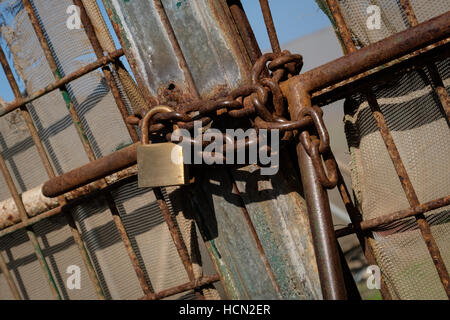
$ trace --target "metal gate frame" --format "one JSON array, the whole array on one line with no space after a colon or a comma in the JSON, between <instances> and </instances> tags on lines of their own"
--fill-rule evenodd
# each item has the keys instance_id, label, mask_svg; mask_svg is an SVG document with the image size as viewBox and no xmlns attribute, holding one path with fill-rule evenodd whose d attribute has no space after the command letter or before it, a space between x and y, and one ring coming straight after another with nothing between
<instances>
[{"instance_id":1,"label":"metal gate frame","mask_svg":"<svg viewBox=\"0 0 450 320\"><path fill-rule=\"evenodd\" d=\"M219 275L207 276L197 279L193 278L192 265L186 247L179 235L162 193L157 188L155 193L178 251L190 278L190 282L159 293L150 292L138 263L119 215L112 200L108 195L110 189L136 175L136 145L139 139L134 127L127 122L128 112L116 85L111 76L110 63L114 67L120 57L125 54L123 48L105 57L86 14L82 9L83 24L99 60L61 78L46 40L29 0L22 0L51 69L55 76L54 83L23 98L4 54L0 50L0 62L17 99L0 112L2 116L16 109L20 109L50 179L44 186L44 194L61 194L59 207L30 218L3 159L0 156L0 167L21 216L21 221L0 231L0 237L25 228L46 276L54 297L60 299L60 294L31 227L41 220L67 212L66 208L84 200L86 196L106 195L116 224L140 282L146 299L160 299L186 291L201 288L220 280ZM382 225L408 217L415 217L446 293L450 297L449 275L427 222L424 217L424 213L450 204L450 195L445 197L421 204L418 199L388 128L384 117L370 88L376 83L387 81L391 76L412 68L428 68L432 74L434 88L448 119L450 115L449 97L432 61L449 56L450 16L449 12L419 25L408 0L400 0L409 21L411 28L359 50L354 45L350 32L343 19L337 0L327 0L347 52L346 56L287 80L281 85L284 95L288 99L291 116L294 121L302 108L313 105L325 105L342 97L351 92L361 91L366 94L370 107L411 207L407 209L369 220L363 221L339 172L338 189L352 222L348 227L334 232L326 192L318 181L311 159L301 143L296 145L313 235L323 295L325 299L342 299L347 297L336 238L356 233L370 263L374 262L369 241L370 231ZM100 159L95 159L88 142L83 139L83 129L77 124L80 137L92 163L56 177L26 106L27 104L44 95L57 90L67 97L65 85L101 67L135 144ZM231 13L252 60L256 60L260 52L239 1L228 1ZM80 235L69 212L67 219L99 298L105 298ZM260 1L273 51L277 54L281 52L267 0ZM0 266L15 298L20 299L20 295L2 256ZM79 124L79 118L71 102L66 100L74 123ZM390 296L384 285L382 292L384 299ZM121 37L120 26L115 24L117 35ZM81 1L75 0L75 4L83 8Z\"/></svg>"}]
</instances>

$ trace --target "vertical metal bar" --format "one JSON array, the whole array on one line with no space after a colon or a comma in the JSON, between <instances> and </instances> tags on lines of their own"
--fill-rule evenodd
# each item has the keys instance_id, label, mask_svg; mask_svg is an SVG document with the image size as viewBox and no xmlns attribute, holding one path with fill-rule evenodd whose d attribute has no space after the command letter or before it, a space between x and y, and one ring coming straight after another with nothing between
<instances>
[{"instance_id":1,"label":"vertical metal bar","mask_svg":"<svg viewBox=\"0 0 450 320\"><path fill-rule=\"evenodd\" d=\"M122 221L119 215L116 214L118 211L112 198L107 200L113 219L121 235L126 249L130 257L131 262L135 270L143 291L146 294L151 294L149 287L137 260L136 255L130 244L129 239ZM46 57L48 63L56 79L60 79L61 75L58 69L57 65L43 31L39 23L36 13L35 13L30 0L22 0L39 41ZM90 161L94 161L96 159L92 148L85 134L78 115L73 103L65 86L60 89L66 102L73 121L76 126L85 151ZM103 188L107 185L105 180L103 178L99 183Z\"/></svg>"},{"instance_id":2,"label":"vertical metal bar","mask_svg":"<svg viewBox=\"0 0 450 320\"><path fill-rule=\"evenodd\" d=\"M264 19L272 49L274 53L281 53L281 49L280 45L274 24L268 0L260 0L260 4Z\"/></svg>"},{"instance_id":3,"label":"vertical metal bar","mask_svg":"<svg viewBox=\"0 0 450 320\"><path fill-rule=\"evenodd\" d=\"M337 240L334 231L327 191L322 186L317 175L313 162L302 143L298 140L297 145L297 151L302 183L308 210L316 257L323 297L325 300L345 300L347 296L341 264L337 246ZM312 105L309 93L303 88L301 83L291 87L287 95L289 110L292 120L298 120L301 109ZM301 135L307 134L304 131Z\"/></svg>"},{"instance_id":4,"label":"vertical metal bar","mask_svg":"<svg viewBox=\"0 0 450 320\"><path fill-rule=\"evenodd\" d=\"M438 97L445 112L448 120L450 120L450 99L438 70L434 63L430 63L425 66L429 71L433 85L433 89ZM409 0L400 0L400 3L406 15L410 27L418 26L419 22L415 14L412 6Z\"/></svg>"},{"instance_id":5,"label":"vertical metal bar","mask_svg":"<svg viewBox=\"0 0 450 320\"><path fill-rule=\"evenodd\" d=\"M130 115L123 100L116 82L109 67L110 66L104 66L102 69L104 76L114 98L131 138L135 142L139 141L139 137L135 128L135 127L127 123L127 117ZM104 56L104 52L98 39L91 21L86 12L86 10L81 0L73 0L75 5L77 5L80 9L80 15L83 26L87 36L89 39L96 55L98 59L103 58Z\"/></svg>"},{"instance_id":6,"label":"vertical metal bar","mask_svg":"<svg viewBox=\"0 0 450 320\"><path fill-rule=\"evenodd\" d=\"M31 227L26 227L26 232L30 240L41 267L45 274L51 291L55 299L60 300L61 296L58 289L50 269L46 261L42 251L40 247L35 234ZM0 155L0 168L16 205L19 211L22 222L26 222L28 218L24 205L11 176L2 155Z\"/></svg>"},{"instance_id":7,"label":"vertical metal bar","mask_svg":"<svg viewBox=\"0 0 450 320\"><path fill-rule=\"evenodd\" d=\"M93 268L85 247L78 230L73 222L73 218L70 212L67 212L66 217L74 239L80 251L82 259L88 271L91 281L93 284L99 299L104 299L104 295L97 277ZM53 179L56 175L35 127L31 116L26 106L22 106L20 110L29 130L30 134L37 149L39 155L49 177ZM20 90L4 53L3 48L0 47L0 62L2 66L16 99L22 98ZM61 207L66 203L64 197L58 197Z\"/></svg>"},{"instance_id":8,"label":"vertical metal bar","mask_svg":"<svg viewBox=\"0 0 450 320\"><path fill-rule=\"evenodd\" d=\"M390 132L388 128L386 120L380 108L375 95L370 89L366 94L369 106L376 121L378 129L385 144L409 203L412 208L420 205L420 203L407 173L401 157ZM442 284L449 298L450 298L450 277L435 240L431 233L430 227L423 213L415 217L422 235L437 271ZM338 4L336 0L327 0L332 10L333 16L338 23L338 27L347 49L350 53L357 50L353 42L349 40L350 32L344 20ZM413 12L412 7L408 10L410 17ZM402 5L408 5L404 0ZM410 18L413 23L415 18Z\"/></svg>"},{"instance_id":9,"label":"vertical metal bar","mask_svg":"<svg viewBox=\"0 0 450 320\"><path fill-rule=\"evenodd\" d=\"M261 55L261 51L245 12L243 8L242 4L240 0L228 0L227 3L230 9L233 19L240 34L244 42L246 50L250 58L252 65L254 64Z\"/></svg>"},{"instance_id":10,"label":"vertical metal bar","mask_svg":"<svg viewBox=\"0 0 450 320\"><path fill-rule=\"evenodd\" d=\"M6 263L0 251L0 269L2 273L5 277L7 281L14 299L18 300L22 300L21 296L13 279L10 273Z\"/></svg>"}]
</instances>

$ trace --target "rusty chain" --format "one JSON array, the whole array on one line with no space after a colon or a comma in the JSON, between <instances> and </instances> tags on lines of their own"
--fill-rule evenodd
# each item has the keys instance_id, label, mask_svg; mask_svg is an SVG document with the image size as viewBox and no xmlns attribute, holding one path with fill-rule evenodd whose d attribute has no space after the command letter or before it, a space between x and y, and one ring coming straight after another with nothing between
<instances>
[{"instance_id":1,"label":"rusty chain","mask_svg":"<svg viewBox=\"0 0 450 320\"><path fill-rule=\"evenodd\" d=\"M174 125L182 129L190 130L194 129L194 121L200 121L203 128L210 125L216 118L226 114L232 118L248 118L255 129L279 130L283 135L282 142L289 142L301 131L300 140L312 159L321 184L326 188L333 189L337 184L338 177L335 159L331 156L328 132L323 121L323 111L317 106L303 108L299 121L288 120L285 98L282 93L279 84L283 80L299 74L303 64L303 57L298 54L292 54L286 50L280 54L268 53L261 56L254 64L251 74L251 83L233 90L225 97L208 100L200 100L175 106L173 112L165 112L154 115L149 131L152 135L162 135L167 141L171 141L173 128ZM130 124L139 125L146 112L135 114L127 119ZM243 147L247 148L251 145L258 142L259 134L256 141L248 139L244 142L233 142L236 150ZM223 140L224 144L232 138L223 133ZM189 142L193 145L199 144L196 140L191 138ZM206 147L205 142L201 147Z\"/></svg>"}]
</instances>

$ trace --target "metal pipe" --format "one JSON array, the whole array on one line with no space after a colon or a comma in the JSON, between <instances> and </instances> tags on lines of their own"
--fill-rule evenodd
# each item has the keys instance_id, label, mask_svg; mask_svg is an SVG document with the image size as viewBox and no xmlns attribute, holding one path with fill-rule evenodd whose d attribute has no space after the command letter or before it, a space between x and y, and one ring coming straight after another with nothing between
<instances>
[{"instance_id":1,"label":"metal pipe","mask_svg":"<svg viewBox=\"0 0 450 320\"><path fill-rule=\"evenodd\" d=\"M337 246L337 241L334 232L328 196L327 192L320 182L312 160L302 143L298 139L297 144L297 152L302 182L305 198L307 205L316 257L323 297L326 300L345 300L347 297L346 289ZM304 89L301 83L298 83L284 92L288 100L289 110L292 120L298 120L302 109L311 106L310 95ZM302 131L301 136L307 133Z\"/></svg>"},{"instance_id":2,"label":"metal pipe","mask_svg":"<svg viewBox=\"0 0 450 320\"><path fill-rule=\"evenodd\" d=\"M269 0L260 0L260 6L263 14L264 20L269 38L272 48L273 52L277 54L281 53L281 49L280 45L274 24L270 7L268 1Z\"/></svg>"},{"instance_id":3,"label":"metal pipe","mask_svg":"<svg viewBox=\"0 0 450 320\"><path fill-rule=\"evenodd\" d=\"M68 172L45 183L42 189L43 194L48 197L52 198L73 190L77 188L103 178L118 171L136 164L137 160L136 148L139 143L136 143L100 159L91 162L81 167Z\"/></svg>"},{"instance_id":4,"label":"metal pipe","mask_svg":"<svg viewBox=\"0 0 450 320\"><path fill-rule=\"evenodd\" d=\"M240 0L228 0L227 3L230 9L233 19L240 34L245 45L246 50L252 64L253 65L261 55L261 51L257 41L255 37L248 19Z\"/></svg>"},{"instance_id":5,"label":"metal pipe","mask_svg":"<svg viewBox=\"0 0 450 320\"><path fill-rule=\"evenodd\" d=\"M318 67L300 75L287 80L284 85L289 86L297 82L304 82L308 92L316 91L340 82L341 81L379 66L394 59L398 58L449 37L450 33L450 12L441 15L402 32L398 33L340 58Z\"/></svg>"}]
</instances>

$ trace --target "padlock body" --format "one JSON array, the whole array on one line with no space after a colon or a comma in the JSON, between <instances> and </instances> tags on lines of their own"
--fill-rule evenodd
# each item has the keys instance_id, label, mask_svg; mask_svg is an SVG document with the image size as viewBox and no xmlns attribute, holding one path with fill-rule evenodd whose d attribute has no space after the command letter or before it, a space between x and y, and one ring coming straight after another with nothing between
<instances>
[{"instance_id":1,"label":"padlock body","mask_svg":"<svg viewBox=\"0 0 450 320\"><path fill-rule=\"evenodd\" d=\"M142 144L137 146L138 178L138 187L143 188L163 187L184 185L189 183L188 166L184 165L183 158L183 148L180 146L173 143L158 143L154 144L144 145Z\"/></svg>"}]
</instances>

